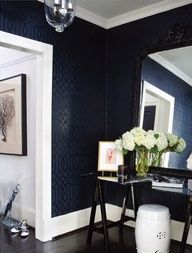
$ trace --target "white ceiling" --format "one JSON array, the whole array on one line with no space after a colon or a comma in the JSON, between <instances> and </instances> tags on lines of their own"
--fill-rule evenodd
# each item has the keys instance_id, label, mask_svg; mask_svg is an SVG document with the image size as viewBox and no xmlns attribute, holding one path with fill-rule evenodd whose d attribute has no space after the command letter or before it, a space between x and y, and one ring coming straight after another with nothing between
<instances>
[{"instance_id":1,"label":"white ceiling","mask_svg":"<svg viewBox=\"0 0 192 253\"><path fill-rule=\"evenodd\" d=\"M173 73L186 82L192 86L192 46L188 46L190 47L185 47L164 51L153 54L150 55L150 59L151 58Z\"/></svg>"},{"instance_id":2,"label":"white ceiling","mask_svg":"<svg viewBox=\"0 0 192 253\"><path fill-rule=\"evenodd\" d=\"M192 78L192 46L188 47L186 47L160 52L159 55L169 62L181 71L188 75L188 76Z\"/></svg>"},{"instance_id":3,"label":"white ceiling","mask_svg":"<svg viewBox=\"0 0 192 253\"><path fill-rule=\"evenodd\" d=\"M22 59L33 55L29 54L31 53L26 53L21 51L7 48L3 47L0 47L0 67L2 67L2 65L9 64L12 62L15 62Z\"/></svg>"},{"instance_id":4,"label":"white ceiling","mask_svg":"<svg viewBox=\"0 0 192 253\"><path fill-rule=\"evenodd\" d=\"M76 16L90 22L107 29L127 23L143 18L163 12L192 3L192 0L77 0ZM44 2L44 0L37 0L41 2Z\"/></svg>"},{"instance_id":5,"label":"white ceiling","mask_svg":"<svg viewBox=\"0 0 192 253\"><path fill-rule=\"evenodd\" d=\"M131 12L156 3L161 2L165 2L162 0L77 0L77 5L101 17L106 19L110 19L125 13L127 12Z\"/></svg>"},{"instance_id":6,"label":"white ceiling","mask_svg":"<svg viewBox=\"0 0 192 253\"><path fill-rule=\"evenodd\" d=\"M80 18L84 19L95 24L107 29L127 23L143 18L160 13L166 11L192 3L192 0L77 0L77 5L76 16ZM44 1L40 0L38 1Z\"/></svg>"}]
</instances>

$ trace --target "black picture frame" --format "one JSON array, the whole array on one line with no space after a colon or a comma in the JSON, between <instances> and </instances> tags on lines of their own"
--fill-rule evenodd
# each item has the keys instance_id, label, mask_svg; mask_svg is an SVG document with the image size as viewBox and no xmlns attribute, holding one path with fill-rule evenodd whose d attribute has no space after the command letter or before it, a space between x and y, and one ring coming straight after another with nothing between
<instances>
[{"instance_id":1,"label":"black picture frame","mask_svg":"<svg viewBox=\"0 0 192 253\"><path fill-rule=\"evenodd\" d=\"M27 155L27 110L26 87L26 74L20 74L13 76L0 80L0 154L12 155L25 156Z\"/></svg>"}]
</instances>

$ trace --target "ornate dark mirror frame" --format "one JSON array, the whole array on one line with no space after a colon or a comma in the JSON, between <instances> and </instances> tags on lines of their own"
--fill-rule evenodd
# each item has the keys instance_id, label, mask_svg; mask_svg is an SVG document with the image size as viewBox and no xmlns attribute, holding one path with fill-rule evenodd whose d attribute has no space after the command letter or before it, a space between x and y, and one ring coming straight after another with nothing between
<instances>
[{"instance_id":1,"label":"ornate dark mirror frame","mask_svg":"<svg viewBox=\"0 0 192 253\"><path fill-rule=\"evenodd\" d=\"M181 25L177 25L173 27L166 33L163 39L160 39L157 43L157 44L149 46L148 48L145 48L141 51L136 60L136 78L135 82L134 101L134 111L133 122L133 126L138 126L139 120L140 104L141 94L141 77L142 61L150 54L157 52L176 48L188 46L192 45L192 26Z\"/></svg>"},{"instance_id":2,"label":"ornate dark mirror frame","mask_svg":"<svg viewBox=\"0 0 192 253\"><path fill-rule=\"evenodd\" d=\"M163 39L159 39L159 41L155 44L143 49L138 56L136 60L136 75L135 80L134 101L134 111L133 122L133 126L138 126L139 124L140 111L141 91L141 79L142 61L150 54L157 52L176 48L188 46L192 45L192 26L184 25L177 25L175 26L170 28L166 34L165 35ZM181 171L182 177L186 173L182 170ZM188 174L187 178L192 177L191 173Z\"/></svg>"}]
</instances>

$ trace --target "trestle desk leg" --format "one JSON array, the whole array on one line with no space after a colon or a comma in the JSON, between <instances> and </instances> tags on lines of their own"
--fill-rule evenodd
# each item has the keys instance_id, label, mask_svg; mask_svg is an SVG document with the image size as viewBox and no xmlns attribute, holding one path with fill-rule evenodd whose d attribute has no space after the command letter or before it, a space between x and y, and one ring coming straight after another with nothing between
<instances>
[{"instance_id":1,"label":"trestle desk leg","mask_svg":"<svg viewBox=\"0 0 192 253\"><path fill-rule=\"evenodd\" d=\"M109 249L109 237L107 225L107 221L106 212L105 204L104 193L103 184L100 179L99 181L98 179L98 188L99 196L99 200L101 211L102 222L104 237L105 245L105 249L107 253Z\"/></svg>"},{"instance_id":2,"label":"trestle desk leg","mask_svg":"<svg viewBox=\"0 0 192 253\"><path fill-rule=\"evenodd\" d=\"M125 198L124 196L123 202L121 216L121 218L122 222L125 217L126 215L126 210L128 206L128 201L130 190L130 186L127 186L126 193ZM122 230L123 228L123 223L124 225L123 221L120 225L120 229Z\"/></svg>"},{"instance_id":3,"label":"trestle desk leg","mask_svg":"<svg viewBox=\"0 0 192 253\"><path fill-rule=\"evenodd\" d=\"M188 236L188 234L190 226L192 219L192 196L191 196L189 201L186 217L184 229L183 233L182 238L180 249L180 253L184 253L185 252L186 244Z\"/></svg>"},{"instance_id":4,"label":"trestle desk leg","mask_svg":"<svg viewBox=\"0 0 192 253\"><path fill-rule=\"evenodd\" d=\"M98 191L98 181L97 179L95 183L94 194L92 204L90 219L88 230L87 241L88 244L90 244L92 240L92 238L94 227L95 216L96 212L97 204L99 196Z\"/></svg>"}]
</instances>

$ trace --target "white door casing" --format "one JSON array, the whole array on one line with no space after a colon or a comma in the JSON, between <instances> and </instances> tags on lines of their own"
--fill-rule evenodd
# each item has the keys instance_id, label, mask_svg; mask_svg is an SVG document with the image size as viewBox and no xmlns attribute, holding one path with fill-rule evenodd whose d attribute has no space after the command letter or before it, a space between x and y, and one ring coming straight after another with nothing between
<instances>
[{"instance_id":1,"label":"white door casing","mask_svg":"<svg viewBox=\"0 0 192 253\"><path fill-rule=\"evenodd\" d=\"M173 124L174 110L175 98L167 93L149 83L145 81L144 80L143 87L143 93L141 109L140 126L141 127L143 126L144 108L145 105L155 105L156 107L155 119L154 130L159 131L167 132L171 133L172 132ZM163 163L163 166L166 167L168 166L169 158L169 153L166 153ZM154 101L150 102L146 100L147 94L154 98Z\"/></svg>"},{"instance_id":2,"label":"white door casing","mask_svg":"<svg viewBox=\"0 0 192 253\"><path fill-rule=\"evenodd\" d=\"M22 51L29 52L37 56L37 70L38 68L37 79L38 81L36 85L36 132L36 166L35 170L36 178L36 185L35 189L36 193L36 238L42 241L47 241L52 239L50 232L51 216L51 134L52 112L52 73L53 53L53 49L52 45L47 44L26 38L16 35L0 31L0 46L14 49Z\"/></svg>"}]
</instances>

